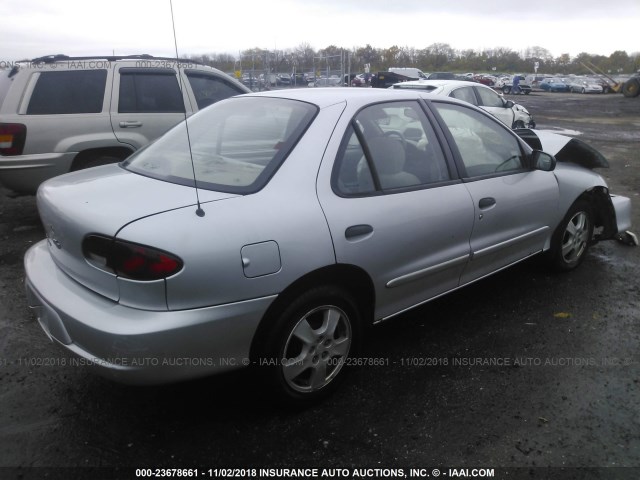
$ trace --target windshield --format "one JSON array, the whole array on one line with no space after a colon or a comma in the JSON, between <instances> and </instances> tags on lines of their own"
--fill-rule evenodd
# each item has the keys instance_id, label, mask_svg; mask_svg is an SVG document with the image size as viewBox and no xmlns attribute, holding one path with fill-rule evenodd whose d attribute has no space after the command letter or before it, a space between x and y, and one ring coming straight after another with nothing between
<instances>
[{"instance_id":1,"label":"windshield","mask_svg":"<svg viewBox=\"0 0 640 480\"><path fill-rule=\"evenodd\" d=\"M183 121L151 145L130 157L122 164L130 171L161 180L194 187L194 170L198 188L241 194L253 193L261 189L269 180L309 125L317 110L314 106L304 102L285 99L247 96L221 101L205 109L188 119L188 138L186 125Z\"/></svg>"}]
</instances>

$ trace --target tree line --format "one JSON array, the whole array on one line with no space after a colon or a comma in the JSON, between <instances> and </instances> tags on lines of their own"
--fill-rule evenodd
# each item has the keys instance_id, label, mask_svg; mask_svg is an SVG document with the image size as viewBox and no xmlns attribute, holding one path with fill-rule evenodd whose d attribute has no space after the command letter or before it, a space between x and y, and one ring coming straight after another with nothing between
<instances>
[{"instance_id":1,"label":"tree line","mask_svg":"<svg viewBox=\"0 0 640 480\"><path fill-rule=\"evenodd\" d=\"M485 73L497 72L534 73L534 64L538 63L538 73L589 74L584 65L594 65L599 69L611 75L630 73L640 70L640 51L630 54L619 49L608 56L581 53L574 57L565 53L555 58L547 49L537 46L529 47L520 53L504 46L480 51L471 49L458 50L445 43L435 43L423 49L394 46L387 48L375 48L368 44L363 47L345 49L332 45L316 51L307 43L303 43L294 48L281 50L250 49L240 52L238 56L227 54L188 55L188 57L227 72L246 71L250 70L287 73L332 70L363 72L367 64L371 72L382 71L392 67L414 67L426 72L443 71Z\"/></svg>"}]
</instances>

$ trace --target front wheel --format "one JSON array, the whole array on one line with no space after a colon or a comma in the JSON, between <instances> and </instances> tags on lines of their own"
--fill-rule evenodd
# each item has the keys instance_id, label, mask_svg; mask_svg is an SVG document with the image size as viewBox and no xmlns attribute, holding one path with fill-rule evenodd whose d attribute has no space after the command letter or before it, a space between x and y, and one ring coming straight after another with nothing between
<instances>
[{"instance_id":1,"label":"front wheel","mask_svg":"<svg viewBox=\"0 0 640 480\"><path fill-rule=\"evenodd\" d=\"M356 303L348 293L336 287L326 286L310 290L298 297L278 315L260 351L260 357L257 362L261 367L260 375L270 388L287 404L305 405L325 397L333 391L342 380L346 372L346 366L356 350L360 337L360 318Z\"/></svg>"},{"instance_id":2,"label":"front wheel","mask_svg":"<svg viewBox=\"0 0 640 480\"><path fill-rule=\"evenodd\" d=\"M640 93L640 78L631 78L624 84L622 89L623 91L623 95L628 98L632 98L638 96Z\"/></svg>"},{"instance_id":3,"label":"front wheel","mask_svg":"<svg viewBox=\"0 0 640 480\"><path fill-rule=\"evenodd\" d=\"M549 253L549 257L552 267L561 271L568 271L574 269L584 260L590 244L594 229L593 214L589 203L585 200L578 200L571 207L554 233L551 243L551 248Z\"/></svg>"}]
</instances>

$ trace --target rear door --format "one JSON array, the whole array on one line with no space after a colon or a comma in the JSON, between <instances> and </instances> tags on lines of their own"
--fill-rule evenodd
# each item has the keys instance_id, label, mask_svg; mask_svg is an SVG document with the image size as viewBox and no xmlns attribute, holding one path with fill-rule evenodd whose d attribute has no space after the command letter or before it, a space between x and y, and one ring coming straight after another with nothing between
<instances>
[{"instance_id":1,"label":"rear door","mask_svg":"<svg viewBox=\"0 0 640 480\"><path fill-rule=\"evenodd\" d=\"M376 319L382 319L457 287L460 276L469 258L469 240L473 223L473 207L469 193L461 181L455 179L445 159L439 138L417 100L371 105L361 110L355 117L340 124L325 153L325 160L318 179L318 195L332 235L337 262L358 266L366 270L373 280L376 294Z\"/></svg>"},{"instance_id":2,"label":"rear door","mask_svg":"<svg viewBox=\"0 0 640 480\"><path fill-rule=\"evenodd\" d=\"M185 94L181 92L179 81L176 70L172 68L139 68L121 66L117 67L118 74L114 80L111 104L111 124L118 141L130 145L136 149L140 148L159 137L176 124L183 120L193 112L185 90Z\"/></svg>"}]
</instances>

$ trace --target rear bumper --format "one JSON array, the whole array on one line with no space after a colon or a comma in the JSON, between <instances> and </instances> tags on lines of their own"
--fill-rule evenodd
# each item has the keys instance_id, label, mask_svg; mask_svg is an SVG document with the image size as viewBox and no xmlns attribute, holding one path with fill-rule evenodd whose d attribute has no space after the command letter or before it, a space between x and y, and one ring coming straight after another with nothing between
<instances>
[{"instance_id":1,"label":"rear bumper","mask_svg":"<svg viewBox=\"0 0 640 480\"><path fill-rule=\"evenodd\" d=\"M69 172L74 158L78 152L73 152L69 153L54 153L11 156L0 156L0 184L7 188L19 193L30 194L35 194L39 185L47 179Z\"/></svg>"},{"instance_id":2,"label":"rear bumper","mask_svg":"<svg viewBox=\"0 0 640 480\"><path fill-rule=\"evenodd\" d=\"M249 366L249 353L252 340L259 323L275 296L254 299L225 305L180 311L147 311L124 306L105 298L82 286L62 272L52 260L44 240L30 248L25 256L26 288L29 305L35 312L41 326L50 339L84 360L79 363L88 365L104 376L125 383L142 385L168 383Z\"/></svg>"}]
</instances>

